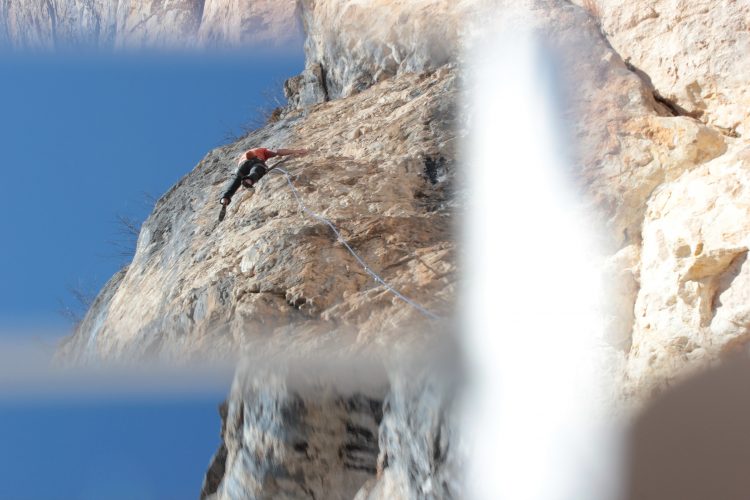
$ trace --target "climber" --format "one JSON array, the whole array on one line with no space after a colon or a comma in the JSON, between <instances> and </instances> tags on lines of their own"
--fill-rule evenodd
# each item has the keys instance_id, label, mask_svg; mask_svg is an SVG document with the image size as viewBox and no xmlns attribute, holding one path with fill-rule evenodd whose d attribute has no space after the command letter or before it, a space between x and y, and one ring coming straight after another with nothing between
<instances>
[{"instance_id":1,"label":"climber","mask_svg":"<svg viewBox=\"0 0 750 500\"><path fill-rule=\"evenodd\" d=\"M268 172L268 168L265 163L269 159L277 156L298 155L308 154L310 150L304 149L281 149L274 151L264 148L256 148L245 151L238 159L238 169L234 179L220 200L221 205L225 207L230 203L232 197L241 185L249 189L253 187L255 183Z\"/></svg>"}]
</instances>

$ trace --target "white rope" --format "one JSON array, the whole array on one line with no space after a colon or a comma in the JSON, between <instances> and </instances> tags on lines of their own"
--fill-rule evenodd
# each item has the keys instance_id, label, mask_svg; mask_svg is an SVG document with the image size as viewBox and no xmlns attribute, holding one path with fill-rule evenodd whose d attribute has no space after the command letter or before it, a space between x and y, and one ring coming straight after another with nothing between
<instances>
[{"instance_id":1,"label":"white rope","mask_svg":"<svg viewBox=\"0 0 750 500\"><path fill-rule=\"evenodd\" d=\"M312 211L306 207L292 181L291 176L287 171L277 166L282 162L278 162L269 171L273 170L277 171L285 176L288 184L301 210L317 220L327 225L336 234L338 242L342 243L363 268L376 282L380 284L397 297L417 310L423 315L434 320L440 320L441 318L413 300L405 296L386 282L366 264L366 262L362 259L342 236L340 232L332 222L324 217Z\"/></svg>"}]
</instances>

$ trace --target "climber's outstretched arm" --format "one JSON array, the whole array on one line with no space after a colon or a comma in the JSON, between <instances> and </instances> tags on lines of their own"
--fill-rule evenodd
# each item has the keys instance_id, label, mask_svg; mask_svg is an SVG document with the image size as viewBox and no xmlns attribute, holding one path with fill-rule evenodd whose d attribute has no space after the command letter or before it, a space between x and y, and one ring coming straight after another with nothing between
<instances>
[{"instance_id":1,"label":"climber's outstretched arm","mask_svg":"<svg viewBox=\"0 0 750 500\"><path fill-rule=\"evenodd\" d=\"M274 152L277 156L298 155L302 155L307 154L311 151L307 149L280 149Z\"/></svg>"}]
</instances>

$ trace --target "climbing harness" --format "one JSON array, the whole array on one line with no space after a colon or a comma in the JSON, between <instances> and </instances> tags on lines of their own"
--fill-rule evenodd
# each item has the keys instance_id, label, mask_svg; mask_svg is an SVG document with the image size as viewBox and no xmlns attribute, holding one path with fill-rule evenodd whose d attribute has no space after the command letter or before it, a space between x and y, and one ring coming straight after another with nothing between
<instances>
[{"instance_id":1,"label":"climbing harness","mask_svg":"<svg viewBox=\"0 0 750 500\"><path fill-rule=\"evenodd\" d=\"M343 237L337 228L331 221L307 208L303 202L299 193L295 187L289 172L278 166L289 159L285 159L276 163L268 169L268 173L275 171L284 175L297 203L301 210L313 218L325 224L335 233L337 240L343 245L362 267L374 280L385 288L391 293L415 309L427 318L434 320L438 320L442 319L437 315L411 299L405 296L389 284L370 268L366 263L355 251Z\"/></svg>"}]
</instances>

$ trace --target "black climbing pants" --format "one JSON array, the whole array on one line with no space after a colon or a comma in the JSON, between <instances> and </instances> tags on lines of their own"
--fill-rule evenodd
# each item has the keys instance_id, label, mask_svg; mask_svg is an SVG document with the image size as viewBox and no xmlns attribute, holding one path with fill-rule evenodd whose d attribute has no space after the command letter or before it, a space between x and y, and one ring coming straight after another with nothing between
<instances>
[{"instance_id":1,"label":"black climbing pants","mask_svg":"<svg viewBox=\"0 0 750 500\"><path fill-rule=\"evenodd\" d=\"M257 159L252 159L250 160L246 160L240 164L236 176L222 197L225 198L231 199L242 184L244 180L249 179L254 184L267 173L268 170L263 162Z\"/></svg>"}]
</instances>

